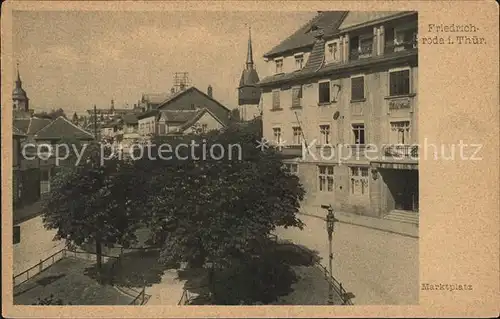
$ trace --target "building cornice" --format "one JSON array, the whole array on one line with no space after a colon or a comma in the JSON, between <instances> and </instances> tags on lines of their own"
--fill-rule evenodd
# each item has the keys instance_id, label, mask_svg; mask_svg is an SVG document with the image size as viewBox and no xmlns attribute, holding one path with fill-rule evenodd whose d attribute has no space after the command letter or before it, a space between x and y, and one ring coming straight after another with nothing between
<instances>
[{"instance_id":1,"label":"building cornice","mask_svg":"<svg viewBox=\"0 0 500 319\"><path fill-rule=\"evenodd\" d=\"M273 87L278 85L294 83L311 80L318 78L336 76L346 73L358 72L363 69L380 67L384 65L400 64L401 62L413 60L418 63L418 54L417 49L407 51L388 54L382 56L352 61L345 63L333 64L324 66L316 72L311 72L300 74L289 74L291 77L285 77L281 79L269 80L259 83L259 87L264 88Z\"/></svg>"},{"instance_id":2,"label":"building cornice","mask_svg":"<svg viewBox=\"0 0 500 319\"><path fill-rule=\"evenodd\" d=\"M331 35L328 37L336 36L360 29L380 24L383 24L387 22L396 20L397 19L414 15L418 15L416 11L406 11L404 12L396 13L396 14L365 22L347 27L343 29L339 29L339 30L336 35Z\"/></svg>"}]
</instances>

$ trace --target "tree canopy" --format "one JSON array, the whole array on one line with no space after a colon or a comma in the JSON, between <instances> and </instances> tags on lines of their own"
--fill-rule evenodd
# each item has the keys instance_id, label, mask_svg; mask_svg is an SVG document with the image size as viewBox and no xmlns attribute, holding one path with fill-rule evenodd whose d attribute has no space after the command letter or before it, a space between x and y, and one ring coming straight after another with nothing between
<instances>
[{"instance_id":1,"label":"tree canopy","mask_svg":"<svg viewBox=\"0 0 500 319\"><path fill-rule=\"evenodd\" d=\"M191 135L176 139L156 139L154 144L159 145L167 143L174 149L181 144L190 145L194 142L199 145L206 145L206 160L197 160L203 158L203 147L186 150L177 157L170 160L143 160L135 163L143 170L147 167L147 175L152 177L144 186L145 201L144 205L151 214L150 220L155 224L157 237L164 239L163 256L164 262L185 261L200 263L211 261L221 265L229 265L234 258L238 259L254 252L259 246L277 226L291 226L302 227L302 223L297 217L304 191L297 177L284 170L279 155L271 149L263 152L256 147L256 141L260 140L260 122L256 120L245 125L234 125L221 132L214 131L203 135Z\"/></svg>"},{"instance_id":2,"label":"tree canopy","mask_svg":"<svg viewBox=\"0 0 500 319\"><path fill-rule=\"evenodd\" d=\"M261 124L259 120L243 124L235 124L221 131L212 131L199 135L155 138L151 147L143 153L141 158L126 159L115 157L102 161L98 144L92 144L86 149L84 158L78 166L61 167L51 184L51 192L44 205L44 222L47 228L57 229L57 237L66 239L78 245L96 242L96 253L100 254L101 244L109 245L120 244L126 246L135 240L134 230L145 225L150 228L153 242L161 248L161 260L164 264L186 262L200 266L210 262L224 268L258 255L267 242L269 235L278 226L302 228L303 224L297 216L305 192L297 177L284 169L279 154L272 149L262 151L256 146L261 137Z\"/></svg>"},{"instance_id":3,"label":"tree canopy","mask_svg":"<svg viewBox=\"0 0 500 319\"><path fill-rule=\"evenodd\" d=\"M49 112L44 111L37 113L34 114L34 116L42 118L46 118L54 120L60 116L67 118L67 117L63 109L61 108L57 109L53 109Z\"/></svg>"},{"instance_id":4,"label":"tree canopy","mask_svg":"<svg viewBox=\"0 0 500 319\"><path fill-rule=\"evenodd\" d=\"M43 206L43 220L46 228L57 229L56 239L65 239L73 244L80 245L90 243L96 244L96 252L100 257L101 245L111 245L117 243L126 245L135 239L134 231L140 210L135 206L137 194L134 190L134 174L130 169L131 163L114 158L106 161L101 166L101 154L100 145L93 143L86 148L79 165L66 165L58 168L58 172L51 181L51 191ZM109 155L111 151L107 150L104 154ZM98 258L98 267L100 267L100 258Z\"/></svg>"}]
</instances>

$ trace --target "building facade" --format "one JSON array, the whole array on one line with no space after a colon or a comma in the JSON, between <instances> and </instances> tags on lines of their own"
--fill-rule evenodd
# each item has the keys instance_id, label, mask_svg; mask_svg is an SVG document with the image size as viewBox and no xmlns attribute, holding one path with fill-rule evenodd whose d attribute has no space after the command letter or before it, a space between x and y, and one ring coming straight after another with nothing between
<instances>
[{"instance_id":1,"label":"building facade","mask_svg":"<svg viewBox=\"0 0 500 319\"><path fill-rule=\"evenodd\" d=\"M321 205L333 205L335 210L381 218L391 218L418 223L418 187L418 93L417 12L320 12L317 16L291 36L265 55L269 75L258 84L263 89L263 131L265 139L276 142L286 158L287 166L300 177L307 193L303 208L307 213L324 215Z\"/></svg>"},{"instance_id":2,"label":"building facade","mask_svg":"<svg viewBox=\"0 0 500 319\"><path fill-rule=\"evenodd\" d=\"M155 135L169 135L186 134L196 132L206 132L212 130L217 130L227 126L230 119L230 110L213 98L213 88L209 86L206 94L194 87L186 88L181 91L175 93L156 108L138 115L138 131L142 138L142 140L146 140Z\"/></svg>"}]
</instances>

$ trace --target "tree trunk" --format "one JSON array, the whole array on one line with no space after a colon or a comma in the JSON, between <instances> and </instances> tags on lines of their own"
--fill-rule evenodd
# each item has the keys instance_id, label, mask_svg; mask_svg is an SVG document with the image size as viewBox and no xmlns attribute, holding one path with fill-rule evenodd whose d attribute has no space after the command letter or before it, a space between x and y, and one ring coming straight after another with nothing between
<instances>
[{"instance_id":1,"label":"tree trunk","mask_svg":"<svg viewBox=\"0 0 500 319\"><path fill-rule=\"evenodd\" d=\"M102 266L102 248L101 241L99 236L96 236L96 242L95 240L96 246L96 262L98 271L101 272Z\"/></svg>"}]
</instances>

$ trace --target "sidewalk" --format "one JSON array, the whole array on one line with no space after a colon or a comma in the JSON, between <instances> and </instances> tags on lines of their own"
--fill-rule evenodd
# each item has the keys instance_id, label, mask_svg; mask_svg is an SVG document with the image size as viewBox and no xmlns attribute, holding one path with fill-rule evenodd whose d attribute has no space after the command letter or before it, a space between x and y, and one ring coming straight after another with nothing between
<instances>
[{"instance_id":1,"label":"sidewalk","mask_svg":"<svg viewBox=\"0 0 500 319\"><path fill-rule=\"evenodd\" d=\"M406 223L385 219L366 216L353 214L344 212L335 212L335 217L339 222L349 224L365 227L372 229L396 234L409 237L415 238L419 238L419 229L418 225ZM300 212L299 214L305 215L321 219L325 219L324 214L323 216L316 213L312 213ZM315 210L311 210L314 212Z\"/></svg>"},{"instance_id":2,"label":"sidewalk","mask_svg":"<svg viewBox=\"0 0 500 319\"><path fill-rule=\"evenodd\" d=\"M34 217L35 217L41 213L43 200L41 200L36 201L36 202L22 206L23 207L13 209L13 225L15 225L21 223Z\"/></svg>"},{"instance_id":3,"label":"sidewalk","mask_svg":"<svg viewBox=\"0 0 500 319\"><path fill-rule=\"evenodd\" d=\"M168 269L163 273L160 283L153 284L152 286L146 288L146 294L152 295L147 304L148 306L153 305L177 305L182 296L184 287L185 281L178 278L178 274L176 269Z\"/></svg>"}]
</instances>

